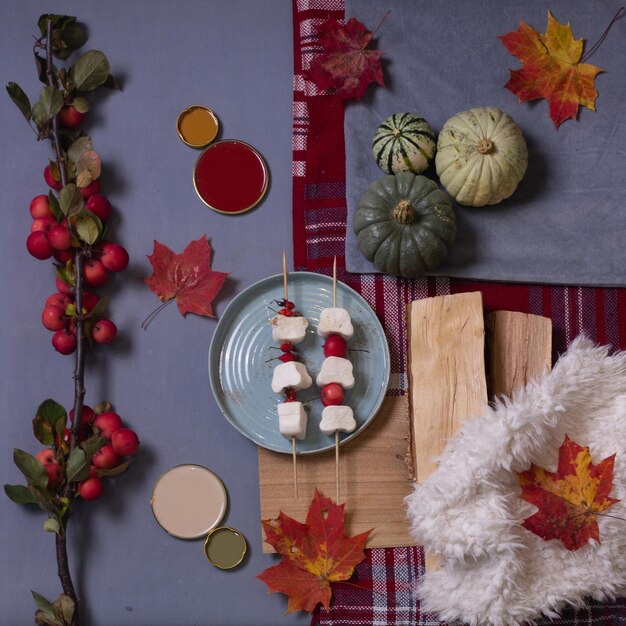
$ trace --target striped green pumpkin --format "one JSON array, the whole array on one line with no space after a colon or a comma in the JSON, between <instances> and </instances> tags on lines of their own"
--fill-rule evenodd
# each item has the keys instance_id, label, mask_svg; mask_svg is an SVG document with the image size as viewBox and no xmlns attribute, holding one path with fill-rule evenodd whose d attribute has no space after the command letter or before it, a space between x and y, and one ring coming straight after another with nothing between
<instances>
[{"instance_id":1,"label":"striped green pumpkin","mask_svg":"<svg viewBox=\"0 0 626 626\"><path fill-rule=\"evenodd\" d=\"M423 118L411 113L396 113L385 120L380 126L374 135L372 147L374 156L379 167L385 172L391 174L408 171L414 174L418 174L426 170L434 158L436 150L436 137L431 127Z\"/></svg>"}]
</instances>

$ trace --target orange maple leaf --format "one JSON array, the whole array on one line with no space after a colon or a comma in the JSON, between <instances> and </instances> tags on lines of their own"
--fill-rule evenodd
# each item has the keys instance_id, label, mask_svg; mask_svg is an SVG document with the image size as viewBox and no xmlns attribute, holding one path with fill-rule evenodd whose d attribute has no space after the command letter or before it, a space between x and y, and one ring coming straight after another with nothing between
<instances>
[{"instance_id":1,"label":"orange maple leaf","mask_svg":"<svg viewBox=\"0 0 626 626\"><path fill-rule=\"evenodd\" d=\"M326 498L316 490L307 514L306 524L303 524L280 512L278 518L262 521L267 541L283 557L280 563L265 570L256 577L266 584L270 592L281 592L288 596L288 613L299 610L312 612L320 601L328 610L332 594L331 583L346 580L352 576L355 566L364 559L364 546L371 529L350 538L344 534L344 505L335 505L330 498Z\"/></svg>"},{"instance_id":2,"label":"orange maple leaf","mask_svg":"<svg viewBox=\"0 0 626 626\"><path fill-rule=\"evenodd\" d=\"M574 40L569 21L566 25L560 24L548 11L548 21L545 33L541 34L521 20L517 30L498 37L510 53L524 63L522 68L510 71L510 77L505 87L517 95L520 102L536 99L545 98L549 103L550 116L556 127L568 118L577 119L579 104L595 111L595 101L598 94L594 84L595 76L604 70L591 64L581 63L583 48L583 39Z\"/></svg>"},{"instance_id":3,"label":"orange maple leaf","mask_svg":"<svg viewBox=\"0 0 626 626\"><path fill-rule=\"evenodd\" d=\"M596 465L592 464L589 448L581 446L566 436L559 450L558 468L555 474L533 464L529 470L517 474L519 483L522 488L521 498L537 506L539 510L523 522L524 527L546 540L555 539L561 540L567 549L573 551L581 547L591 539L600 542L599 530L596 514L609 508L620 500L609 497L612 485L615 454L606 458Z\"/></svg>"}]
</instances>

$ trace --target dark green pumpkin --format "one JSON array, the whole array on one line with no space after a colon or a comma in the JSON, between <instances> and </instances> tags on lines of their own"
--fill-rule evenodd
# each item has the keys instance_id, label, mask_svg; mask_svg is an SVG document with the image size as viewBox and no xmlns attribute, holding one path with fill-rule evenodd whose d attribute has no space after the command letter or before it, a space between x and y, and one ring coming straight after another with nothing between
<instances>
[{"instance_id":1,"label":"dark green pumpkin","mask_svg":"<svg viewBox=\"0 0 626 626\"><path fill-rule=\"evenodd\" d=\"M403 172L393 175L387 175L372 183L360 201L353 218L353 227L357 237L359 248L366 258L372 262L379 271L408 278L415 278L438 266L448 253L456 235L456 218L450 199L431 179L408 172Z\"/></svg>"}]
</instances>

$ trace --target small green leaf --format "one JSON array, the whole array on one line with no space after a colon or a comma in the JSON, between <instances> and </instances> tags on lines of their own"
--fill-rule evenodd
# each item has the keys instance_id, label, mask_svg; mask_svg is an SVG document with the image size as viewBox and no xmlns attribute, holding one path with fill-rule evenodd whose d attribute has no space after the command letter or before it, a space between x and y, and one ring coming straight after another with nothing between
<instances>
[{"instance_id":1,"label":"small green leaf","mask_svg":"<svg viewBox=\"0 0 626 626\"><path fill-rule=\"evenodd\" d=\"M8 94L27 120L30 121L31 117L31 105L28 97L18 84L10 82L5 86Z\"/></svg>"},{"instance_id":2,"label":"small green leaf","mask_svg":"<svg viewBox=\"0 0 626 626\"><path fill-rule=\"evenodd\" d=\"M53 14L42 14L39 18L37 23L42 36L47 36L47 31L48 21L52 21L52 29L61 29L75 22L77 17L72 16Z\"/></svg>"},{"instance_id":3,"label":"small green leaf","mask_svg":"<svg viewBox=\"0 0 626 626\"><path fill-rule=\"evenodd\" d=\"M75 608L75 603L67 594L61 594L58 599L54 602L53 609L56 616L60 619L62 619L64 624L70 625L74 616Z\"/></svg>"},{"instance_id":4,"label":"small green leaf","mask_svg":"<svg viewBox=\"0 0 626 626\"><path fill-rule=\"evenodd\" d=\"M63 216L57 197L53 193L51 189L48 194L48 198L50 209L54 216L57 221L59 222Z\"/></svg>"},{"instance_id":5,"label":"small green leaf","mask_svg":"<svg viewBox=\"0 0 626 626\"><path fill-rule=\"evenodd\" d=\"M80 159L83 152L93 150L93 147L91 139L89 136L82 136L75 140L69 147L67 151L67 155L73 163L77 163Z\"/></svg>"},{"instance_id":6,"label":"small green leaf","mask_svg":"<svg viewBox=\"0 0 626 626\"><path fill-rule=\"evenodd\" d=\"M129 460L111 469L98 469L97 474L102 477L105 476L116 476L126 471L130 464L130 460Z\"/></svg>"},{"instance_id":7,"label":"small green leaf","mask_svg":"<svg viewBox=\"0 0 626 626\"><path fill-rule=\"evenodd\" d=\"M90 107L89 103L86 98L81 97L77 97L72 100L71 104L77 111L81 113L85 113L89 111Z\"/></svg>"},{"instance_id":8,"label":"small green leaf","mask_svg":"<svg viewBox=\"0 0 626 626\"><path fill-rule=\"evenodd\" d=\"M47 488L48 480L48 476L42 464L33 456L19 449L14 449L14 453L13 457L15 463L25 477L28 483L38 487Z\"/></svg>"},{"instance_id":9,"label":"small green leaf","mask_svg":"<svg viewBox=\"0 0 626 626\"><path fill-rule=\"evenodd\" d=\"M49 424L55 425L59 419L67 420L67 413L64 407L52 399L47 399L38 406L36 413L36 415L41 415Z\"/></svg>"},{"instance_id":10,"label":"small green leaf","mask_svg":"<svg viewBox=\"0 0 626 626\"><path fill-rule=\"evenodd\" d=\"M56 506L53 494L45 488L39 487L32 485L28 485L28 488L36 502L36 503L42 510L55 515L56 510Z\"/></svg>"},{"instance_id":11,"label":"small green leaf","mask_svg":"<svg viewBox=\"0 0 626 626\"><path fill-rule=\"evenodd\" d=\"M47 68L48 64L46 58L41 56L35 52L34 54L36 66L38 74L39 81L47 85ZM52 69L55 73L56 69L53 64Z\"/></svg>"},{"instance_id":12,"label":"small green leaf","mask_svg":"<svg viewBox=\"0 0 626 626\"><path fill-rule=\"evenodd\" d=\"M98 301L95 305L90 312L90 317L94 319L98 319L103 317L108 307L109 302L107 298L103 297L98 300Z\"/></svg>"},{"instance_id":13,"label":"small green leaf","mask_svg":"<svg viewBox=\"0 0 626 626\"><path fill-rule=\"evenodd\" d=\"M112 411L112 407L111 403L105 400L93 407L94 412L96 415L100 415L101 413L108 412Z\"/></svg>"},{"instance_id":14,"label":"small green leaf","mask_svg":"<svg viewBox=\"0 0 626 626\"><path fill-rule=\"evenodd\" d=\"M109 89L118 90L122 90L121 86L114 77L110 74L109 74L106 80L103 84L102 86L103 86Z\"/></svg>"},{"instance_id":15,"label":"small green leaf","mask_svg":"<svg viewBox=\"0 0 626 626\"><path fill-rule=\"evenodd\" d=\"M75 278L74 273L70 271L67 266L63 267L55 266L56 276L63 282L70 287L74 288L75 284ZM72 262L68 261L68 266Z\"/></svg>"},{"instance_id":16,"label":"small green leaf","mask_svg":"<svg viewBox=\"0 0 626 626\"><path fill-rule=\"evenodd\" d=\"M59 202L60 208L63 214L70 218L80 213L83 207L84 201L82 195L74 183L69 183L59 191Z\"/></svg>"},{"instance_id":17,"label":"small green leaf","mask_svg":"<svg viewBox=\"0 0 626 626\"><path fill-rule=\"evenodd\" d=\"M76 163L76 168L78 175L84 172L88 172L90 175L90 182L100 177L101 171L101 160L98 154L92 150L85 150ZM87 185L81 185L86 187ZM81 186L77 183L80 188Z\"/></svg>"},{"instance_id":18,"label":"small green leaf","mask_svg":"<svg viewBox=\"0 0 626 626\"><path fill-rule=\"evenodd\" d=\"M33 431L34 435L38 441L44 445L49 446L54 445L55 441L53 426L47 422L43 417L38 415L32 420Z\"/></svg>"},{"instance_id":19,"label":"small green leaf","mask_svg":"<svg viewBox=\"0 0 626 626\"><path fill-rule=\"evenodd\" d=\"M26 486L20 485L11 485L5 484L4 489L7 496L14 502L21 504L38 504L38 500Z\"/></svg>"},{"instance_id":20,"label":"small green leaf","mask_svg":"<svg viewBox=\"0 0 626 626\"><path fill-rule=\"evenodd\" d=\"M38 101L32 106L32 119L35 123L39 130L43 129L49 121L45 119L45 114L42 103Z\"/></svg>"},{"instance_id":21,"label":"small green leaf","mask_svg":"<svg viewBox=\"0 0 626 626\"><path fill-rule=\"evenodd\" d=\"M60 36L69 51L71 52L80 48L86 43L88 36L86 28L84 24L77 22L73 22L61 28L60 32Z\"/></svg>"},{"instance_id":22,"label":"small green leaf","mask_svg":"<svg viewBox=\"0 0 626 626\"><path fill-rule=\"evenodd\" d=\"M101 225L98 224L96 216L86 211L83 211L76 220L75 228L80 239L89 245L95 244L98 240L102 232Z\"/></svg>"},{"instance_id":23,"label":"small green leaf","mask_svg":"<svg viewBox=\"0 0 626 626\"><path fill-rule=\"evenodd\" d=\"M44 521L43 526L45 531L50 532L59 533L60 527L59 521L55 518L49 518Z\"/></svg>"},{"instance_id":24,"label":"small green leaf","mask_svg":"<svg viewBox=\"0 0 626 626\"><path fill-rule=\"evenodd\" d=\"M90 465L93 455L97 452L107 443L107 439L98 435L94 435L86 440L79 445L84 450L86 457L86 462Z\"/></svg>"},{"instance_id":25,"label":"small green leaf","mask_svg":"<svg viewBox=\"0 0 626 626\"><path fill-rule=\"evenodd\" d=\"M46 123L56 116L64 105L63 97L60 91L54 87L46 85L41 89L39 103L41 107L41 115L44 123Z\"/></svg>"},{"instance_id":26,"label":"small green leaf","mask_svg":"<svg viewBox=\"0 0 626 626\"><path fill-rule=\"evenodd\" d=\"M39 626L68 626L67 624L59 620L54 614L50 615L38 609L35 614L35 623Z\"/></svg>"},{"instance_id":27,"label":"small green leaf","mask_svg":"<svg viewBox=\"0 0 626 626\"><path fill-rule=\"evenodd\" d=\"M76 447L70 454L67 462L66 473L68 482L75 482L83 480L88 477L89 469L89 463L87 460L85 452L82 448Z\"/></svg>"},{"instance_id":28,"label":"small green leaf","mask_svg":"<svg viewBox=\"0 0 626 626\"><path fill-rule=\"evenodd\" d=\"M95 50L91 50L82 55L74 64L70 71L70 76L75 84L78 91L91 91L101 85L107 80L109 73L109 63L106 57L102 52Z\"/></svg>"}]
</instances>

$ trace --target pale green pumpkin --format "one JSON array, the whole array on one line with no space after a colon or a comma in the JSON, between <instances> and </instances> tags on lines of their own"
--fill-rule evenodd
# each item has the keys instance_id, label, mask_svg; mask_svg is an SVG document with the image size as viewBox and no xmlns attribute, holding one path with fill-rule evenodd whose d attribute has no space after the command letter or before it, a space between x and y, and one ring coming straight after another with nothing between
<instances>
[{"instance_id":1,"label":"pale green pumpkin","mask_svg":"<svg viewBox=\"0 0 626 626\"><path fill-rule=\"evenodd\" d=\"M387 175L372 183L361 199L353 217L353 227L356 234L359 248L366 258L374 263L375 267L382 272L409 278L415 278L436 267L444 259L453 243L456 232L456 218L450 199L433 181L421 175L416 176L408 171L393 175Z\"/></svg>"},{"instance_id":2,"label":"pale green pumpkin","mask_svg":"<svg viewBox=\"0 0 626 626\"><path fill-rule=\"evenodd\" d=\"M449 195L462 205L477 207L496 204L512 195L525 173L528 162L527 146L520 129L509 115L494 107L480 107L459 113L447 121L439 134L435 161L437 174Z\"/></svg>"}]
</instances>

